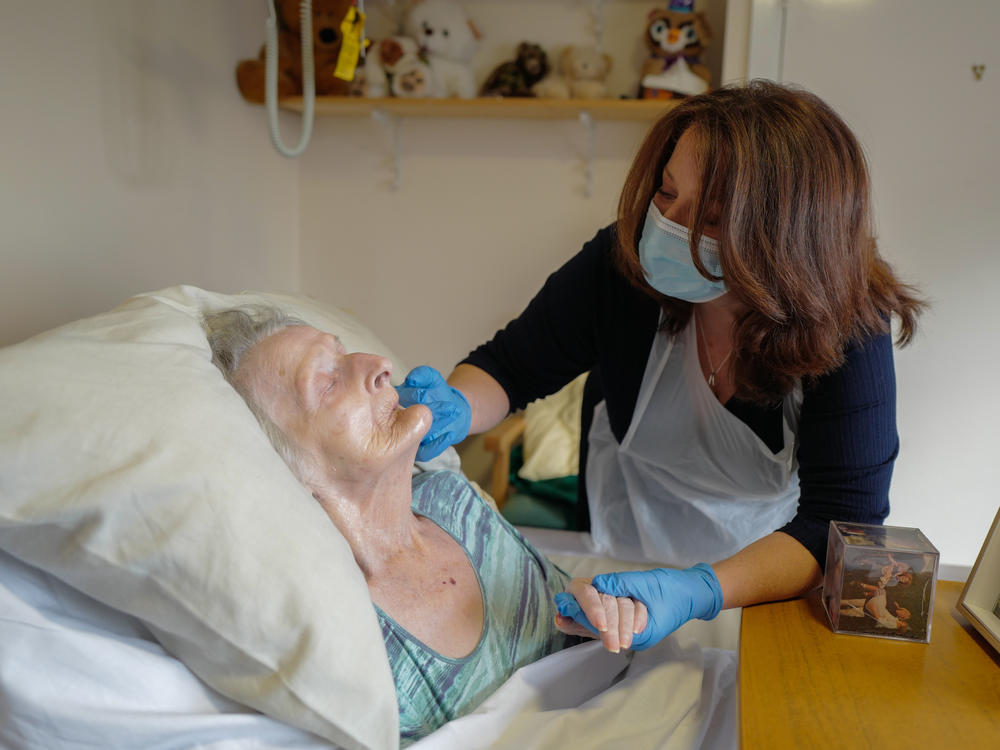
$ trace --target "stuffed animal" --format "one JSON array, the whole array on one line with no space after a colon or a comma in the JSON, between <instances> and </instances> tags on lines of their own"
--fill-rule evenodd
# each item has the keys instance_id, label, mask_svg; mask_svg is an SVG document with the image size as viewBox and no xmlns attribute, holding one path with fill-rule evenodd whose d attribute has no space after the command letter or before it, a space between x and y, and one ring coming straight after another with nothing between
<instances>
[{"instance_id":1,"label":"stuffed animal","mask_svg":"<svg viewBox=\"0 0 1000 750\"><path fill-rule=\"evenodd\" d=\"M639 95L643 99L668 99L677 96L701 94L709 89L711 76L707 67L700 63L700 56L712 38L712 31L702 13L693 11L693 0L672 0L668 10L657 9L650 12L645 33L645 41L651 57L643 64Z\"/></svg>"},{"instance_id":2,"label":"stuffed animal","mask_svg":"<svg viewBox=\"0 0 1000 750\"><path fill-rule=\"evenodd\" d=\"M602 98L607 95L606 79L612 65L612 58L595 47L584 45L569 45L560 54L556 72L544 78L532 88L537 97L556 98L578 98L591 99Z\"/></svg>"},{"instance_id":3,"label":"stuffed animal","mask_svg":"<svg viewBox=\"0 0 1000 750\"><path fill-rule=\"evenodd\" d=\"M503 62L494 69L480 89L480 96L519 97L530 97L535 95L530 88L549 72L548 56L539 45L522 41L517 48L515 60Z\"/></svg>"},{"instance_id":4,"label":"stuffed animal","mask_svg":"<svg viewBox=\"0 0 1000 750\"><path fill-rule=\"evenodd\" d=\"M398 65L393 75L390 89L393 96L404 98L424 98L432 96L434 90L432 72L427 64L416 58L408 58L405 63Z\"/></svg>"},{"instance_id":5,"label":"stuffed animal","mask_svg":"<svg viewBox=\"0 0 1000 750\"><path fill-rule=\"evenodd\" d=\"M348 95L351 83L334 75L342 47L342 34L341 25L348 13L355 4L355 0L312 0L313 50L315 73L315 91L317 95ZM279 19L278 40L278 80L277 91L279 99L301 95L303 91L302 78L299 0L274 0ZM242 96L249 101L259 103L265 102L265 48L262 47L257 59L240 61L236 71L237 83ZM350 63L356 64L357 56Z\"/></svg>"},{"instance_id":6,"label":"stuffed animal","mask_svg":"<svg viewBox=\"0 0 1000 750\"><path fill-rule=\"evenodd\" d=\"M360 91L361 95L373 98L391 96L411 98L429 97L433 94L432 75L429 67L419 56L419 46L413 38L401 36L391 36L383 39L373 44L369 50L362 69L365 82Z\"/></svg>"},{"instance_id":7,"label":"stuffed animal","mask_svg":"<svg viewBox=\"0 0 1000 750\"><path fill-rule=\"evenodd\" d=\"M417 0L406 14L403 26L404 34L416 40L421 47L422 56L431 69L433 96L469 98L476 97L476 86L470 62L476 51L481 34L466 13L462 5L452 0Z\"/></svg>"}]
</instances>

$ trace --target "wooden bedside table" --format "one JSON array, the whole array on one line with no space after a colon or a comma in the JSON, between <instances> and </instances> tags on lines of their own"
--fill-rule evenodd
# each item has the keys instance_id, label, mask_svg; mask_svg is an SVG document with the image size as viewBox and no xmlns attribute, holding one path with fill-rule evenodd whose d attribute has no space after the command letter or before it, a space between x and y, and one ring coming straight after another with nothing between
<instances>
[{"instance_id":1,"label":"wooden bedside table","mask_svg":"<svg viewBox=\"0 0 1000 750\"><path fill-rule=\"evenodd\" d=\"M963 584L938 580L936 592L930 644L832 633L817 590L807 598L743 608L740 640L740 718L742 750L822 747L879 748L897 747L970 750L1000 747L1000 657L955 608Z\"/></svg>"}]
</instances>

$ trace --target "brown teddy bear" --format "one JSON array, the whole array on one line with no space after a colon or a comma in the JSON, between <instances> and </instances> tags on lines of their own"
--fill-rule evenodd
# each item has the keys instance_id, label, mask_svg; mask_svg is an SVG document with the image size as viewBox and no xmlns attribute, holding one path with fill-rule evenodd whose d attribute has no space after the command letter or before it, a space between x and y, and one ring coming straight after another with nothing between
<instances>
[{"instance_id":1,"label":"brown teddy bear","mask_svg":"<svg viewBox=\"0 0 1000 750\"><path fill-rule=\"evenodd\" d=\"M315 71L315 91L317 95L334 96L347 96L350 91L350 82L334 76L343 42L341 24L354 4L355 0L312 0L313 52ZM279 99L301 95L303 91L302 78L300 23L300 0L274 0L279 20L278 37L278 72L277 93ZM240 61L236 70L237 83L242 96L249 101L262 104L265 100L265 48L262 47L257 59Z\"/></svg>"}]
</instances>

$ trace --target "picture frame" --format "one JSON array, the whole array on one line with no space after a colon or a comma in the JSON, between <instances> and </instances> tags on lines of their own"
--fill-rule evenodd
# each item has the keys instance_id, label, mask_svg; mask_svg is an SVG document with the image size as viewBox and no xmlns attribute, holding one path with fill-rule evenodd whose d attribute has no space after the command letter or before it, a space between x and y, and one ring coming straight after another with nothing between
<instances>
[{"instance_id":1,"label":"picture frame","mask_svg":"<svg viewBox=\"0 0 1000 750\"><path fill-rule=\"evenodd\" d=\"M994 649L1000 652L1000 508L991 526L970 574L960 595L956 608L988 642Z\"/></svg>"}]
</instances>

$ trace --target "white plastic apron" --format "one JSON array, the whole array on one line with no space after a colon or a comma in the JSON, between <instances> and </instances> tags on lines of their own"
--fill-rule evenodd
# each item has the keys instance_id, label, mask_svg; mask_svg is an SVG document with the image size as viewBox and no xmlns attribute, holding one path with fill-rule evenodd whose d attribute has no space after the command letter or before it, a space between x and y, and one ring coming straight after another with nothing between
<instances>
[{"instance_id":1,"label":"white plastic apron","mask_svg":"<svg viewBox=\"0 0 1000 750\"><path fill-rule=\"evenodd\" d=\"M700 367L693 323L675 336L658 333L654 339L628 432L619 446L611 430L604 401L596 407L590 432L586 477L594 543L600 552L620 559L653 561L683 568L698 562L717 562L782 526L795 515L799 492L795 451L801 388L797 387L783 402L784 448L775 455L749 427L723 406L709 388Z\"/></svg>"}]
</instances>

